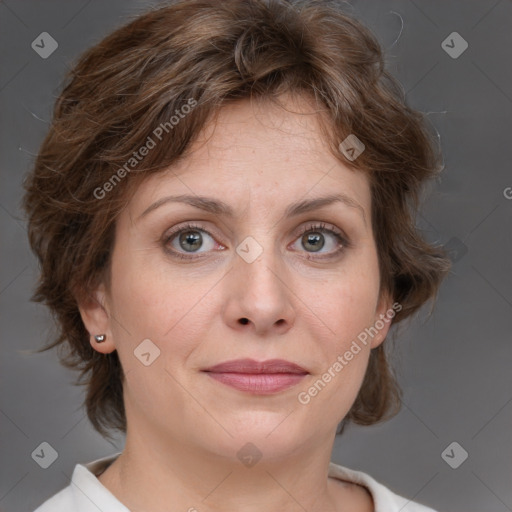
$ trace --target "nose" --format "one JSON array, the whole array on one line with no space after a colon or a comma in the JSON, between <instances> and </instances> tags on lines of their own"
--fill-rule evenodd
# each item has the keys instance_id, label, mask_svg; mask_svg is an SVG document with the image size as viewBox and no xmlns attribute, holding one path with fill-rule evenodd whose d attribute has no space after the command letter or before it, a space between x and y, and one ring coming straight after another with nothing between
<instances>
[{"instance_id":1,"label":"nose","mask_svg":"<svg viewBox=\"0 0 512 512\"><path fill-rule=\"evenodd\" d=\"M255 334L262 336L268 336L285 333L293 326L296 314L294 304L294 296L287 270L279 257L270 250L263 250L262 254L250 263L237 254L234 259L233 265L226 278L226 304L224 309L225 321L231 328L241 331L251 330Z\"/></svg>"}]
</instances>

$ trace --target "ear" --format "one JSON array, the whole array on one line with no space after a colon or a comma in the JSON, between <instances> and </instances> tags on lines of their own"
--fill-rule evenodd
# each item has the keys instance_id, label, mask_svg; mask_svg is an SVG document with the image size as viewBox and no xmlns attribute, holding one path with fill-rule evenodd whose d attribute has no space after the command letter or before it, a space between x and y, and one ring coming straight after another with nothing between
<instances>
[{"instance_id":1,"label":"ear","mask_svg":"<svg viewBox=\"0 0 512 512\"><path fill-rule=\"evenodd\" d=\"M375 314L374 323L374 327L377 331L377 333L373 338L371 344L371 349L378 347L385 340L391 326L393 317L395 316L396 312L401 310L401 305L398 303L393 303L392 297L386 292L382 292L380 295Z\"/></svg>"},{"instance_id":2,"label":"ear","mask_svg":"<svg viewBox=\"0 0 512 512\"><path fill-rule=\"evenodd\" d=\"M86 328L90 335L90 343L94 350L104 354L112 352L116 349L110 327L110 317L106 301L107 294L104 286L102 283L95 291L87 295L84 299L80 300L78 305L82 320ZM101 342L96 341L94 335L106 335L105 341Z\"/></svg>"}]
</instances>

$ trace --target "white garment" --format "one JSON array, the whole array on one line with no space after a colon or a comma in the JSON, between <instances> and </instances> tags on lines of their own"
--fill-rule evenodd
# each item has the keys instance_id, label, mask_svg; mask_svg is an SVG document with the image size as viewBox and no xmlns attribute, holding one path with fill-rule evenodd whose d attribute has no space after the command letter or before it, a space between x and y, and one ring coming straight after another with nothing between
<instances>
[{"instance_id":1,"label":"white garment","mask_svg":"<svg viewBox=\"0 0 512 512\"><path fill-rule=\"evenodd\" d=\"M109 512L130 512L97 478L118 456L120 452L85 464L77 464L74 469L70 485L60 491L39 506L34 512L96 512L100 511ZM328 476L362 485L368 489L372 496L375 506L375 512L437 512L432 509L415 502L406 499L394 493L365 473L347 468L330 462Z\"/></svg>"}]
</instances>

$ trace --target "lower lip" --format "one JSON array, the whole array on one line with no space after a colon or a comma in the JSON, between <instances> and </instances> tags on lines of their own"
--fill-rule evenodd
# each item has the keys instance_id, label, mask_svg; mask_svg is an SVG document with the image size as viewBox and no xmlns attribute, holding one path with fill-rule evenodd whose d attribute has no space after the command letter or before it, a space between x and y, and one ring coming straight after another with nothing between
<instances>
[{"instance_id":1,"label":"lower lip","mask_svg":"<svg viewBox=\"0 0 512 512\"><path fill-rule=\"evenodd\" d=\"M223 373L205 372L212 378L226 385L230 386L239 390L256 394L270 394L285 390L299 383L307 374L278 373L272 374L253 374L231 373Z\"/></svg>"}]
</instances>

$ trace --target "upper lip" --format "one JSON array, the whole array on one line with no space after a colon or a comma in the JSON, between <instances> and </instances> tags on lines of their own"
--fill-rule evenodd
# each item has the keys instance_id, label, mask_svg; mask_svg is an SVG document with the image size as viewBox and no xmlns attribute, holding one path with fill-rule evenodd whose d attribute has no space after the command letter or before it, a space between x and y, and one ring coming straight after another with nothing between
<instances>
[{"instance_id":1,"label":"upper lip","mask_svg":"<svg viewBox=\"0 0 512 512\"><path fill-rule=\"evenodd\" d=\"M305 369L294 363L280 359L273 359L259 362L251 359L239 359L221 363L203 370L204 371L216 373L233 373L256 374L274 374L281 373L304 374L308 373Z\"/></svg>"}]
</instances>

